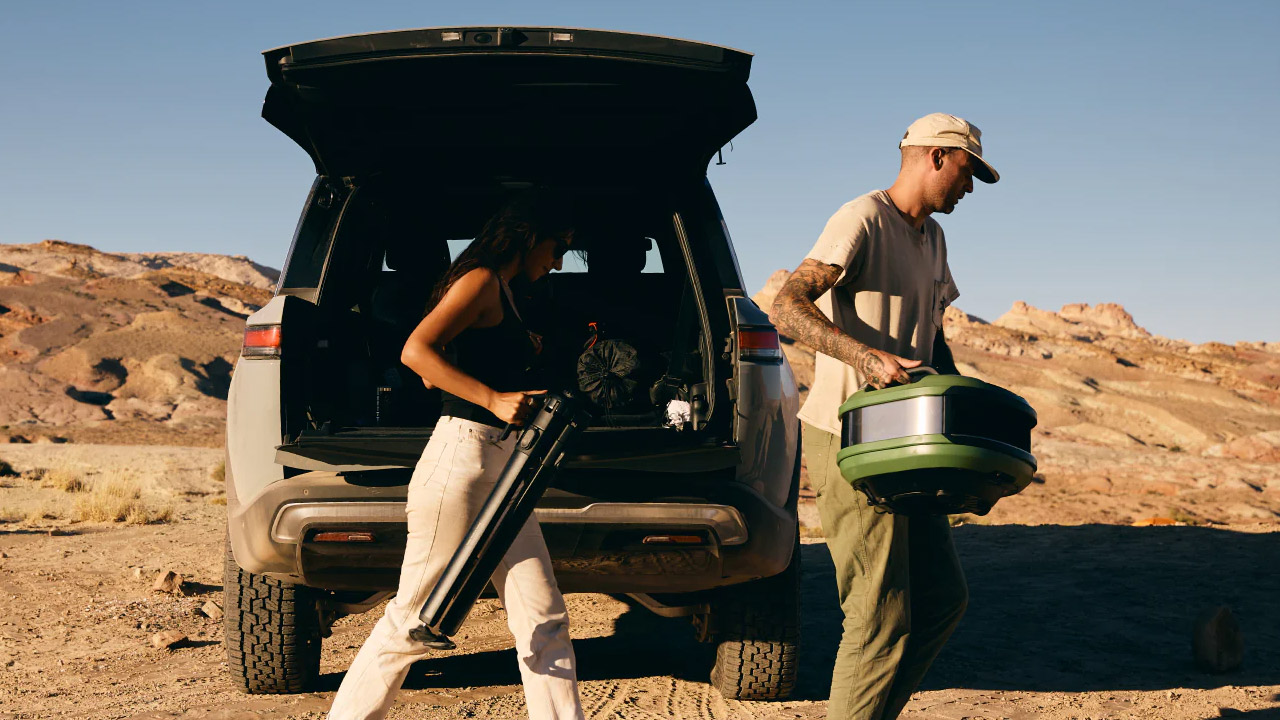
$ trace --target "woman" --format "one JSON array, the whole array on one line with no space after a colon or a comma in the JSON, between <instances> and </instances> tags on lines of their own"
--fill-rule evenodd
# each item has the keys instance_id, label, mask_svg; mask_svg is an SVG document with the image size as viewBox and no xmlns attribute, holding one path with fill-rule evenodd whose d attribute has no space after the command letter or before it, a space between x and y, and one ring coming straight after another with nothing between
<instances>
[{"instance_id":1,"label":"woman","mask_svg":"<svg viewBox=\"0 0 1280 720\"><path fill-rule=\"evenodd\" d=\"M514 305L508 284L519 275L531 281L559 268L573 234L567 211L560 205L523 196L505 205L454 263L434 292L432 309L407 339L401 361L444 394L442 415L411 477L407 503L408 537L398 590L346 674L329 713L330 720L384 718L412 663L429 653L424 645L407 637L409 630L420 625L417 614L490 492L517 438L498 441L505 423L523 424L543 390L526 390L525 372L540 347L538 338L526 330ZM583 715L577 690L575 660L569 636L567 614L536 518L529 518L492 576L513 634L530 718L581 719ZM455 360L450 363L443 350L451 344Z\"/></svg>"}]
</instances>

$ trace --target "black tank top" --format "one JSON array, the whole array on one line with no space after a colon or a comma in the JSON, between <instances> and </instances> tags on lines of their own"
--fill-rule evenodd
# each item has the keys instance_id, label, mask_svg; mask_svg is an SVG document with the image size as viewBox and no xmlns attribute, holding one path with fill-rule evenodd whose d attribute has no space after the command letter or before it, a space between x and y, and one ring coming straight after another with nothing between
<instances>
[{"instance_id":1,"label":"black tank top","mask_svg":"<svg viewBox=\"0 0 1280 720\"><path fill-rule=\"evenodd\" d=\"M527 386L528 368L535 355L533 342L511 303L506 287L501 287L500 294L503 317L498 325L480 328L472 327L464 330L451 342L456 368L498 392L508 392L533 389ZM442 391L442 415L464 418L492 426L503 427L504 423L488 410L453 394Z\"/></svg>"}]
</instances>

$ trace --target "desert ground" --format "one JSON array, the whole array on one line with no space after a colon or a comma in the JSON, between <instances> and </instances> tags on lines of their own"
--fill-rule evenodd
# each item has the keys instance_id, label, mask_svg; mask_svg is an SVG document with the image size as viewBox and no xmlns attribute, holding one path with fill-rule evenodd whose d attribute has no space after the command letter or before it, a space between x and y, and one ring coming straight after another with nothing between
<instances>
[{"instance_id":1,"label":"desert ground","mask_svg":"<svg viewBox=\"0 0 1280 720\"><path fill-rule=\"evenodd\" d=\"M1280 347L1275 343L1197 344L1150 335L1118 306L1070 306L1051 312L1020 304L992 323L951 310L946 328L963 370L1023 393L1041 414L1033 445L1040 465L1036 483L982 517L956 517L954 532L972 593L968 614L902 717L917 720L1280 717ZM270 271L241 258L113 255L63 243L0 247L0 680L0 718L320 718L378 612L342 618L325 644L320 690L293 696L245 696L226 680L220 614L224 550L221 415L244 316L269 296ZM660 619L616 597L580 593L568 597L585 707L590 718L822 718L840 619L830 560L811 501L803 502L803 630L799 689L788 701L760 703L726 701L705 682L709 658L685 621ZM507 718L524 716L516 663L500 605L485 599L465 625L458 650L434 654L415 666L391 718ZM1192 635L1197 619L1225 605L1237 619L1245 648L1239 669L1220 674L1203 673L1192 659ZM792 343L785 346L803 390L812 379L812 355ZM153 591L154 580L168 571L182 576L174 591ZM757 298L765 308L784 275L776 276Z\"/></svg>"}]
</instances>

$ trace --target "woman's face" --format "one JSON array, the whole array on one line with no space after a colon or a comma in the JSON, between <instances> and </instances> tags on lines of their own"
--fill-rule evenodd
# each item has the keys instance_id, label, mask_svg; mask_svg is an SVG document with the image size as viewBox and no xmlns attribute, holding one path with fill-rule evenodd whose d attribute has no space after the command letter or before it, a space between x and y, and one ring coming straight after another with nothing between
<instances>
[{"instance_id":1,"label":"woman's face","mask_svg":"<svg viewBox=\"0 0 1280 720\"><path fill-rule=\"evenodd\" d=\"M553 270L560 270L562 266L562 259L572 243L572 232L539 239L525 257L522 271L528 280L535 281L541 278Z\"/></svg>"}]
</instances>

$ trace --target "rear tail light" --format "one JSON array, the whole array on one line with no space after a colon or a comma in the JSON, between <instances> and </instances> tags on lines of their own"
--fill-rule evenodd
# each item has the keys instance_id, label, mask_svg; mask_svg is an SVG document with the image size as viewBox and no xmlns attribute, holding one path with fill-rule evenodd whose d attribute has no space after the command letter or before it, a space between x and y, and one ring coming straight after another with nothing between
<instances>
[{"instance_id":1,"label":"rear tail light","mask_svg":"<svg viewBox=\"0 0 1280 720\"><path fill-rule=\"evenodd\" d=\"M277 324L267 326L250 326L245 330L242 348L242 356L246 358L278 358L281 354L281 327Z\"/></svg>"},{"instance_id":2,"label":"rear tail light","mask_svg":"<svg viewBox=\"0 0 1280 720\"><path fill-rule=\"evenodd\" d=\"M351 532L331 531L329 532L320 532L312 537L312 542L357 542L368 543L376 540L372 532Z\"/></svg>"},{"instance_id":3,"label":"rear tail light","mask_svg":"<svg viewBox=\"0 0 1280 720\"><path fill-rule=\"evenodd\" d=\"M783 356L778 331L773 326L739 326L737 333L737 341L740 360L765 363L774 363L781 362Z\"/></svg>"},{"instance_id":4,"label":"rear tail light","mask_svg":"<svg viewBox=\"0 0 1280 720\"><path fill-rule=\"evenodd\" d=\"M704 544L704 539L698 535L650 535L643 538L642 544L651 545L685 545Z\"/></svg>"}]
</instances>

